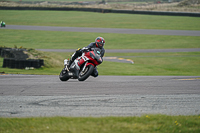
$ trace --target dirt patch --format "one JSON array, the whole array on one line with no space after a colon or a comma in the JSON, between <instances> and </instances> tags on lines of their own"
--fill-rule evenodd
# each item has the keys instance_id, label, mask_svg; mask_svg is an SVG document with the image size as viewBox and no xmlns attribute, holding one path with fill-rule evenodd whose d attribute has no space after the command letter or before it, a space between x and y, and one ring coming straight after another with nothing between
<instances>
[{"instance_id":1,"label":"dirt patch","mask_svg":"<svg viewBox=\"0 0 200 133\"><path fill-rule=\"evenodd\" d=\"M200 0L186 0L181 2L165 3L159 2L155 3L151 2L152 3L145 2L141 3L137 2L133 3L133 2L122 4L118 2L114 3L105 3L103 4L95 2L70 2L72 3L66 2L51 2L45 1L41 2L25 2L21 1L17 2L0 2L0 6L5 7L63 7L82 8L93 8L110 9L125 10L144 11L161 11L180 12L200 12Z\"/></svg>"}]
</instances>

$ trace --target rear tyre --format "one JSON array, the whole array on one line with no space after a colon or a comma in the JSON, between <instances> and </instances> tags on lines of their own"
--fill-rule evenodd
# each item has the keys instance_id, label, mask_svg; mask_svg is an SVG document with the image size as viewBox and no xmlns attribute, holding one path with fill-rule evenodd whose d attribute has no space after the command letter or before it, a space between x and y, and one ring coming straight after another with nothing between
<instances>
[{"instance_id":1,"label":"rear tyre","mask_svg":"<svg viewBox=\"0 0 200 133\"><path fill-rule=\"evenodd\" d=\"M92 73L94 69L94 66L92 65L88 65L85 69L85 70L80 72L79 75L78 79L79 81L83 81L87 79Z\"/></svg>"},{"instance_id":2,"label":"rear tyre","mask_svg":"<svg viewBox=\"0 0 200 133\"><path fill-rule=\"evenodd\" d=\"M63 69L60 74L59 77L61 81L65 81L69 80L70 76L69 76L67 71L64 69Z\"/></svg>"}]
</instances>

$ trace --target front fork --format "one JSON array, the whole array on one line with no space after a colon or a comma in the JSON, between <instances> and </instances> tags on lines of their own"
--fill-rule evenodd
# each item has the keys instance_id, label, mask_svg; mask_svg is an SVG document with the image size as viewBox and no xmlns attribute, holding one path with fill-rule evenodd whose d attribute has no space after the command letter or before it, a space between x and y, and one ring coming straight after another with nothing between
<instances>
[{"instance_id":1,"label":"front fork","mask_svg":"<svg viewBox=\"0 0 200 133\"><path fill-rule=\"evenodd\" d=\"M74 61L70 66L68 66L69 65L69 60L66 59L64 61L65 68L67 71L71 71L73 73L73 78L78 78L79 77L79 70L80 70L80 67L78 66L78 64L77 64L77 60ZM69 67L69 68L68 68Z\"/></svg>"},{"instance_id":2,"label":"front fork","mask_svg":"<svg viewBox=\"0 0 200 133\"><path fill-rule=\"evenodd\" d=\"M69 71L68 66L69 64L69 60L65 59L64 62L65 70Z\"/></svg>"},{"instance_id":3,"label":"front fork","mask_svg":"<svg viewBox=\"0 0 200 133\"><path fill-rule=\"evenodd\" d=\"M81 70L84 71L85 71L86 66L88 62L87 61L84 65L83 69Z\"/></svg>"}]
</instances>

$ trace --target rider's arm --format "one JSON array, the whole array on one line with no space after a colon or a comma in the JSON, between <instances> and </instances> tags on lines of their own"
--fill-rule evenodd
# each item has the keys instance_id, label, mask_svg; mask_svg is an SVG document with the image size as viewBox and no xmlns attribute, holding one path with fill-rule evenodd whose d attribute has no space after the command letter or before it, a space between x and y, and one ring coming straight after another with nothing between
<instances>
[{"instance_id":1,"label":"rider's arm","mask_svg":"<svg viewBox=\"0 0 200 133\"><path fill-rule=\"evenodd\" d=\"M95 43L91 43L87 46L86 47L86 48L91 49L93 46L94 48Z\"/></svg>"},{"instance_id":2,"label":"rider's arm","mask_svg":"<svg viewBox=\"0 0 200 133\"><path fill-rule=\"evenodd\" d=\"M81 50L82 52L89 51L89 48L85 47L84 46Z\"/></svg>"},{"instance_id":3,"label":"rider's arm","mask_svg":"<svg viewBox=\"0 0 200 133\"><path fill-rule=\"evenodd\" d=\"M91 48L92 48L94 44L92 43L91 43L87 46L82 48L81 51L84 51L91 50Z\"/></svg>"},{"instance_id":4,"label":"rider's arm","mask_svg":"<svg viewBox=\"0 0 200 133\"><path fill-rule=\"evenodd\" d=\"M103 47L101 50L101 57L103 57L105 52L105 49Z\"/></svg>"}]
</instances>

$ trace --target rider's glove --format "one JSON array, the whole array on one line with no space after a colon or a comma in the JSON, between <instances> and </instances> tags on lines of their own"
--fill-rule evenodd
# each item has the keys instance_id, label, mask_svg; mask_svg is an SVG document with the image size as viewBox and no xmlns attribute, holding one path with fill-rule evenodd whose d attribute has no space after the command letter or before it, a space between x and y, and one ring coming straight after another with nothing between
<instances>
[{"instance_id":1,"label":"rider's glove","mask_svg":"<svg viewBox=\"0 0 200 133\"><path fill-rule=\"evenodd\" d=\"M79 48L75 51L80 51L82 49Z\"/></svg>"},{"instance_id":2,"label":"rider's glove","mask_svg":"<svg viewBox=\"0 0 200 133\"><path fill-rule=\"evenodd\" d=\"M90 50L86 47L84 47L80 50L83 52L86 52Z\"/></svg>"}]
</instances>

